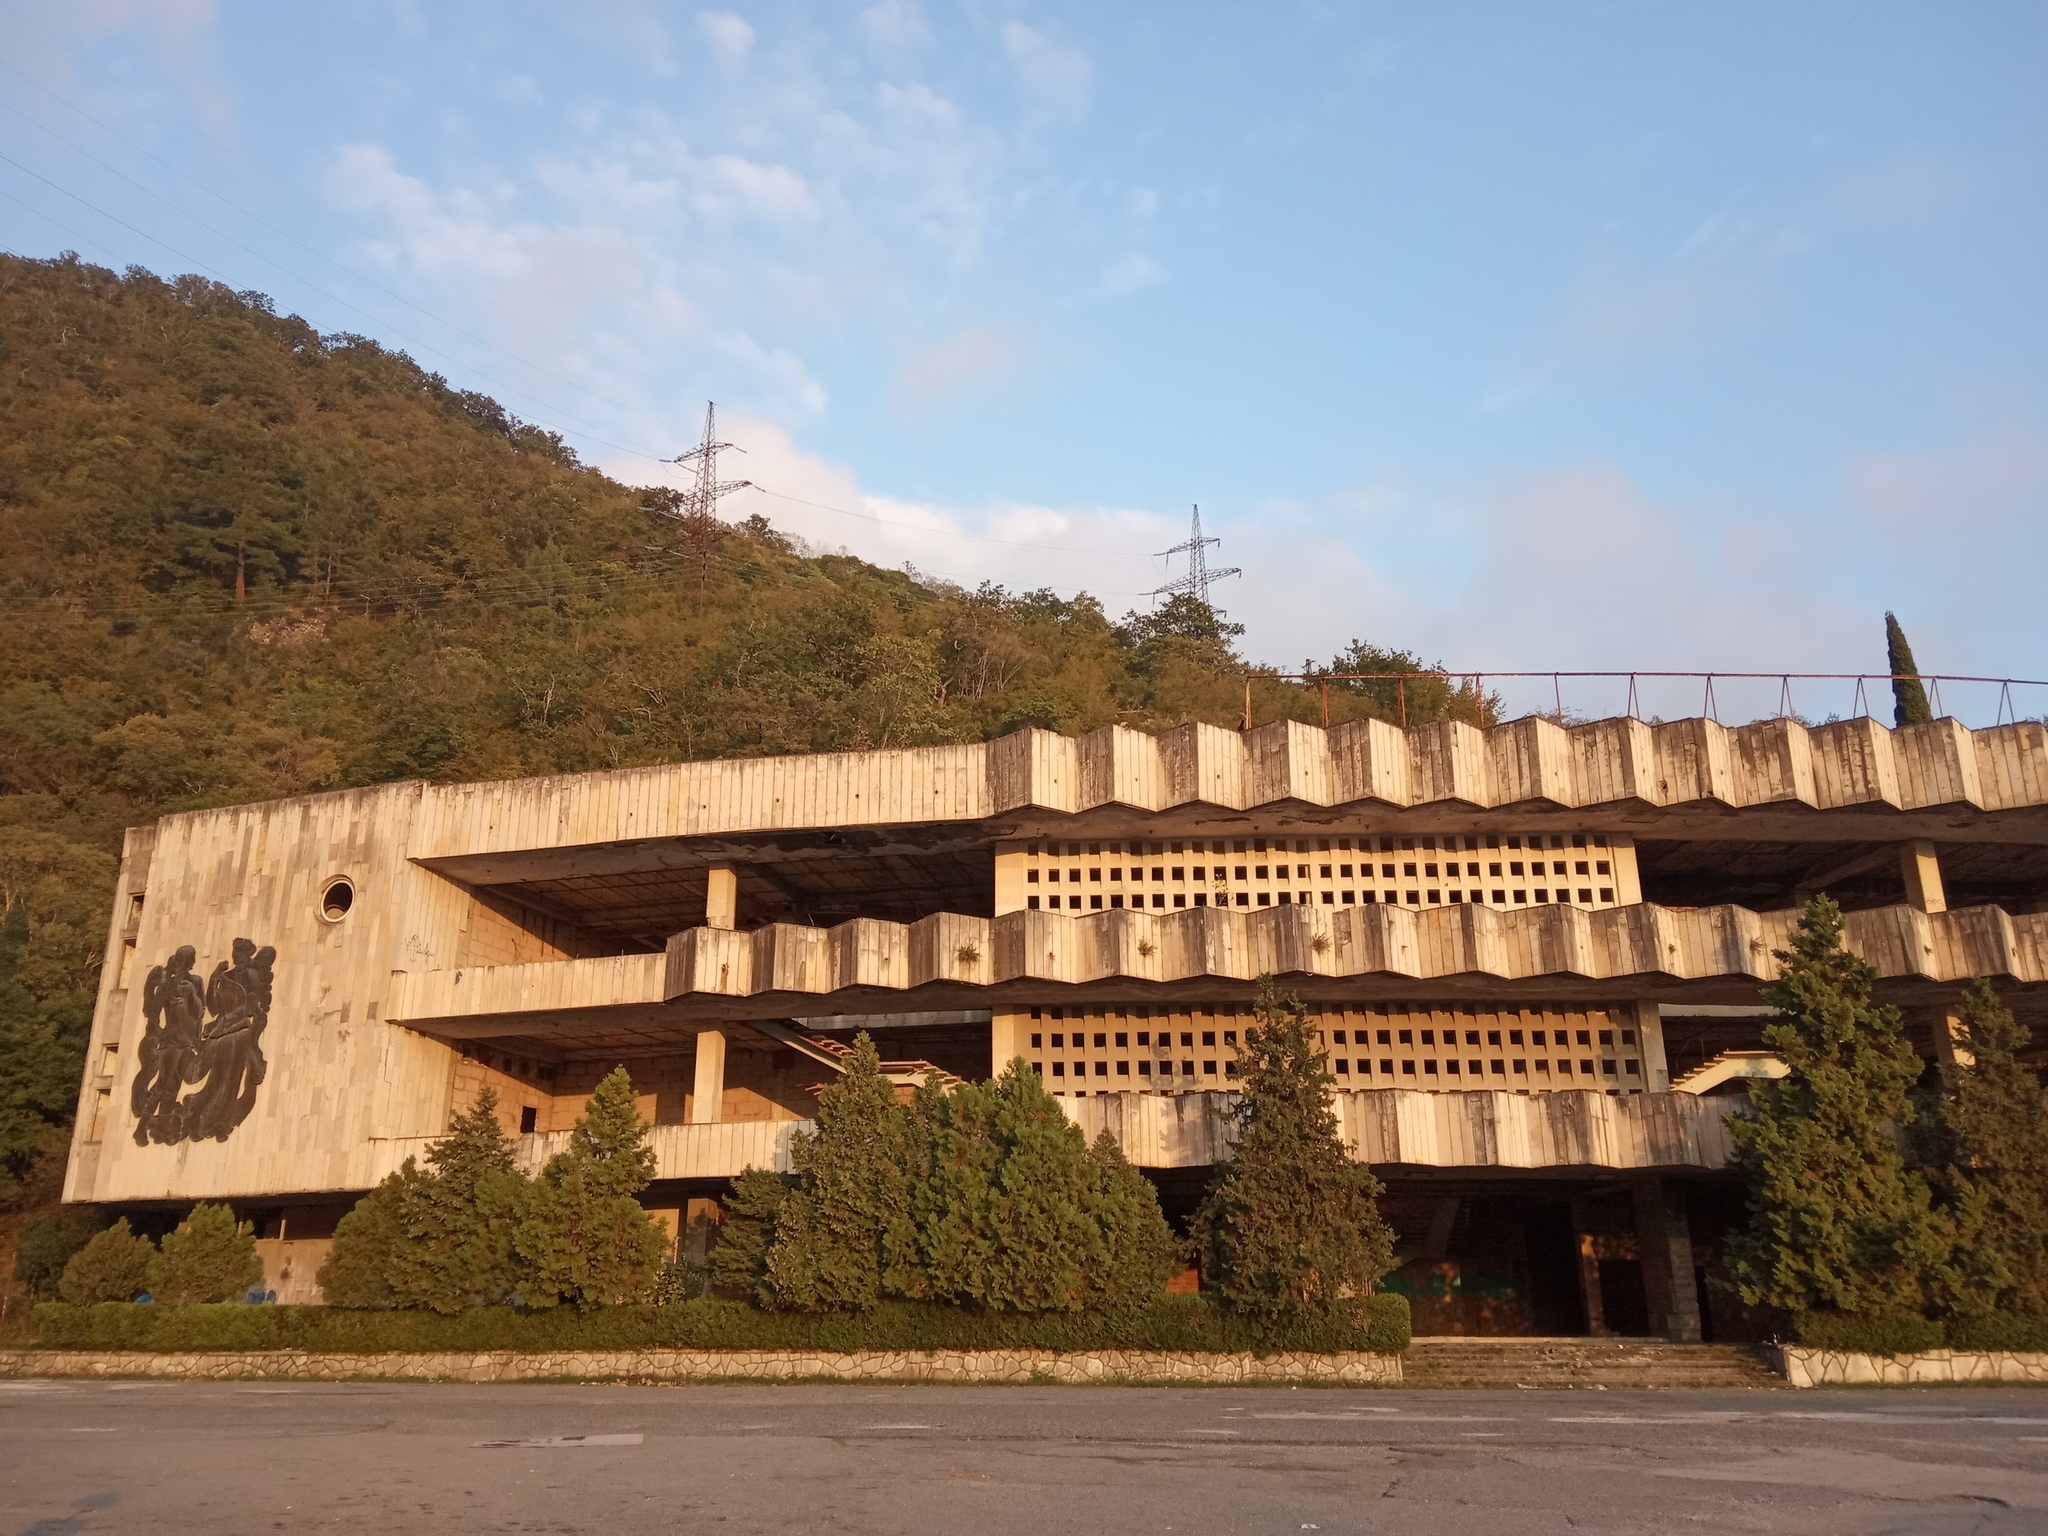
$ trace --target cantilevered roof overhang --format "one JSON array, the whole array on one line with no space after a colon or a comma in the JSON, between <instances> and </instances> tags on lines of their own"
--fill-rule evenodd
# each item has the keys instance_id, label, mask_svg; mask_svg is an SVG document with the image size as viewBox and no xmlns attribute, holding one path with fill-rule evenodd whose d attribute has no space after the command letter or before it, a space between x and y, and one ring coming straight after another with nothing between
<instances>
[{"instance_id":1,"label":"cantilevered roof overhang","mask_svg":"<svg viewBox=\"0 0 2048 1536\"><path fill-rule=\"evenodd\" d=\"M784 833L815 839L855 829L894 829L877 848L905 853L963 847L971 839L1049 835L1156 835L1164 814L1187 836L1358 823L1386 831L1561 830L1595 827L1662 838L1907 839L2048 844L2048 731L2036 721L1972 731L1949 719L1892 730L1866 717L1812 728L1787 719L1729 728L1702 718L1655 724L1624 718L1566 727L1534 717L1487 729L1450 721L1403 730L1372 720L1323 729L1286 721L1241 733L1193 723L1154 736L1113 726L1076 739L1031 728L987 743L902 750L699 762L527 780L429 787L410 851L416 861L466 883L483 885L705 864L734 856L733 844Z\"/></svg>"}]
</instances>

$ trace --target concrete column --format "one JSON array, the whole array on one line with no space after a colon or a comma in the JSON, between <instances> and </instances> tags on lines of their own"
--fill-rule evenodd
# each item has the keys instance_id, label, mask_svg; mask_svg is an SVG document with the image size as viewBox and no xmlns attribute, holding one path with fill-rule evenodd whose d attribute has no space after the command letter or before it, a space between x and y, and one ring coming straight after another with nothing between
<instances>
[{"instance_id":1,"label":"concrete column","mask_svg":"<svg viewBox=\"0 0 2048 1536\"><path fill-rule=\"evenodd\" d=\"M724 1087L727 1038L725 1031L706 1028L697 1034L694 1085L689 1117L690 1124L714 1124L722 1120L722 1100Z\"/></svg>"},{"instance_id":2,"label":"concrete column","mask_svg":"<svg viewBox=\"0 0 2048 1536\"><path fill-rule=\"evenodd\" d=\"M1930 840L1922 839L1907 842L1901 846L1901 859L1908 903L1928 913L1941 913L1947 910L1944 886L1934 843Z\"/></svg>"},{"instance_id":3,"label":"concrete column","mask_svg":"<svg viewBox=\"0 0 2048 1536\"><path fill-rule=\"evenodd\" d=\"M736 925L737 883L736 871L730 867L714 867L708 871L707 901L705 927L731 930Z\"/></svg>"},{"instance_id":4,"label":"concrete column","mask_svg":"<svg viewBox=\"0 0 2048 1536\"><path fill-rule=\"evenodd\" d=\"M1665 1179L1647 1179L1634 1182L1632 1192L1640 1255L1651 1331L1676 1342L1700 1342L1701 1325L1688 1218L1683 1188Z\"/></svg>"},{"instance_id":5,"label":"concrete column","mask_svg":"<svg viewBox=\"0 0 2048 1536\"><path fill-rule=\"evenodd\" d=\"M991 1075L1000 1075L1011 1060L1021 1056L1027 1060L1042 1059L1044 1052L1032 1053L1029 1043L1029 1027L1031 1022L1027 1014L1008 1014L998 1011L991 1016Z\"/></svg>"},{"instance_id":6,"label":"concrete column","mask_svg":"<svg viewBox=\"0 0 2048 1536\"><path fill-rule=\"evenodd\" d=\"M1641 1001L1634 1006L1645 1086L1651 1092L1668 1091L1671 1085L1659 1004L1653 1001Z\"/></svg>"}]
</instances>

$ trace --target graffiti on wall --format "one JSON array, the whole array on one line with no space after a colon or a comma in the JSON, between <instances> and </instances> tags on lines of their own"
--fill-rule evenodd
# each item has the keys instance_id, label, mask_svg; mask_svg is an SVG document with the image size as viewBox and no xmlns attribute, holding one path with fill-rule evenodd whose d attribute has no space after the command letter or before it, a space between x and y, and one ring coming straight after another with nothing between
<instances>
[{"instance_id":1,"label":"graffiti on wall","mask_svg":"<svg viewBox=\"0 0 2048 1536\"><path fill-rule=\"evenodd\" d=\"M181 946L163 965L152 968L144 985L145 1028L131 1098L137 1145L204 1140L224 1141L250 1113L267 1066L260 1044L270 1008L275 949L239 937L233 941L231 961L219 961L203 985L195 971L197 956L193 946Z\"/></svg>"}]
</instances>

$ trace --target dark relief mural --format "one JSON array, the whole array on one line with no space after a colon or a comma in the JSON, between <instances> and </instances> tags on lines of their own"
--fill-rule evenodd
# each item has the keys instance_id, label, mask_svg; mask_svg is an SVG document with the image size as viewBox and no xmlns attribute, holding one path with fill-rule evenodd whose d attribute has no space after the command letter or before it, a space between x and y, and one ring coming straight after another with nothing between
<instances>
[{"instance_id":1,"label":"dark relief mural","mask_svg":"<svg viewBox=\"0 0 2048 1536\"><path fill-rule=\"evenodd\" d=\"M267 1069L259 1041L268 1021L275 949L239 937L232 942L232 961L219 961L203 986L194 971L197 959L193 946L181 946L163 965L152 968L143 987L146 1022L131 1099L138 1145L210 1139L224 1141L250 1112Z\"/></svg>"}]
</instances>

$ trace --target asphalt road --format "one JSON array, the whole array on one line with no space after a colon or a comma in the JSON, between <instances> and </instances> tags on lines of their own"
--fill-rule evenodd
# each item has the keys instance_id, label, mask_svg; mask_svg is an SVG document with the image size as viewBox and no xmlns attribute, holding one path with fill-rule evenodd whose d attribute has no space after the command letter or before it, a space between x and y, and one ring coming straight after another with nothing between
<instances>
[{"instance_id":1,"label":"asphalt road","mask_svg":"<svg viewBox=\"0 0 2048 1536\"><path fill-rule=\"evenodd\" d=\"M1989 1390L1800 1393L1467 1392L1210 1389L485 1386L0 1382L0 1536L86 1536L102 1532L699 1532L971 1532L975 1536L1077 1532L1435 1532L1508 1536L1540 1532L2048 1533L2048 1391Z\"/></svg>"}]
</instances>

